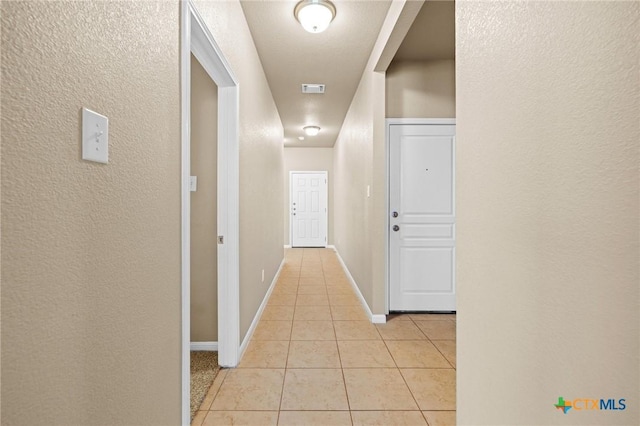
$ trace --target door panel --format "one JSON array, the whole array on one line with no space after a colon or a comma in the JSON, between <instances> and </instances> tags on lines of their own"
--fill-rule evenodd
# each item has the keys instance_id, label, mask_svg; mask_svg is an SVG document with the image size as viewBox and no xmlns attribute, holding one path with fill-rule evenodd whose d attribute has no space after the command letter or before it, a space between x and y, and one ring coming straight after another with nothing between
<instances>
[{"instance_id":1,"label":"door panel","mask_svg":"<svg viewBox=\"0 0 640 426\"><path fill-rule=\"evenodd\" d=\"M390 125L389 139L390 149L390 223L391 227L389 241L389 308L393 311L455 311L455 163L455 125Z\"/></svg>"},{"instance_id":2,"label":"door panel","mask_svg":"<svg viewBox=\"0 0 640 426\"><path fill-rule=\"evenodd\" d=\"M401 173L400 189L406 196L401 198L401 208L405 215L412 216L417 215L452 214L453 199L452 188L452 169L451 164L453 159L451 137L404 136L400 149ZM429 194L429 196L418 196L421 194Z\"/></svg>"},{"instance_id":3,"label":"door panel","mask_svg":"<svg viewBox=\"0 0 640 426\"><path fill-rule=\"evenodd\" d=\"M401 265L402 283L404 292L410 292L414 295L447 292L452 291L453 261L452 248L419 248L407 247L402 249L401 256L403 257L403 261Z\"/></svg>"},{"instance_id":4,"label":"door panel","mask_svg":"<svg viewBox=\"0 0 640 426\"><path fill-rule=\"evenodd\" d=\"M291 213L292 247L325 247L327 243L327 172L291 172Z\"/></svg>"}]
</instances>

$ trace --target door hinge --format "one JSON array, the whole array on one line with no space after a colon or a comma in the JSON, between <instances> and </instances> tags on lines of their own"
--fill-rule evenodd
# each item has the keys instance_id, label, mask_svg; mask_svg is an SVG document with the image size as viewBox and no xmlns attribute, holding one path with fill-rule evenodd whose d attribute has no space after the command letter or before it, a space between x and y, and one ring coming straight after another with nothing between
<instances>
[{"instance_id":1,"label":"door hinge","mask_svg":"<svg viewBox=\"0 0 640 426\"><path fill-rule=\"evenodd\" d=\"M218 244L224 244L224 236L218 236Z\"/></svg>"}]
</instances>

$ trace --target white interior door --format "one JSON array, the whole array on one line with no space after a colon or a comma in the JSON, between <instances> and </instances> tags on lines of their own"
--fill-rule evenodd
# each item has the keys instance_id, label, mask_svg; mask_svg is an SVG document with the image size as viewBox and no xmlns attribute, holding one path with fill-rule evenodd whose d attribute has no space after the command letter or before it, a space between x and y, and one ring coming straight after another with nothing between
<instances>
[{"instance_id":1,"label":"white interior door","mask_svg":"<svg viewBox=\"0 0 640 426\"><path fill-rule=\"evenodd\" d=\"M326 247L327 243L327 171L323 172L290 172L290 178L291 194L290 198L291 202L290 208L291 218L291 239L292 247Z\"/></svg>"},{"instance_id":2,"label":"white interior door","mask_svg":"<svg viewBox=\"0 0 640 426\"><path fill-rule=\"evenodd\" d=\"M454 311L456 307L455 264L455 125L421 124L389 124L389 158L390 162L389 201L390 210L389 253L389 310L394 311Z\"/></svg>"}]
</instances>

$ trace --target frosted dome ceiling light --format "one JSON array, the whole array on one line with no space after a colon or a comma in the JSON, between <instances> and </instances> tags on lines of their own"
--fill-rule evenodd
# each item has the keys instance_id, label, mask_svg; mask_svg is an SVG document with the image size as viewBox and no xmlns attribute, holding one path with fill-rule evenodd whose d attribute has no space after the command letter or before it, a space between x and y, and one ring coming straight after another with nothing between
<instances>
[{"instance_id":1,"label":"frosted dome ceiling light","mask_svg":"<svg viewBox=\"0 0 640 426\"><path fill-rule=\"evenodd\" d=\"M315 136L319 133L320 129L320 127L316 126L304 126L303 129L306 135L311 136Z\"/></svg>"},{"instance_id":2,"label":"frosted dome ceiling light","mask_svg":"<svg viewBox=\"0 0 640 426\"><path fill-rule=\"evenodd\" d=\"M305 30L312 33L319 33L326 30L336 14L336 8L329 0L303 0L297 4L294 10L294 14L297 19Z\"/></svg>"}]
</instances>

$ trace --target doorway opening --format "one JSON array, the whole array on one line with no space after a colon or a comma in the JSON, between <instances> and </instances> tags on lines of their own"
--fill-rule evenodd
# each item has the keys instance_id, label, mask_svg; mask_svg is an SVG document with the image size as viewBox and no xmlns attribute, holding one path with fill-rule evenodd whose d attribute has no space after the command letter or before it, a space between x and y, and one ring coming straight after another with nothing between
<instances>
[{"instance_id":1,"label":"doorway opening","mask_svg":"<svg viewBox=\"0 0 640 426\"><path fill-rule=\"evenodd\" d=\"M190 306L190 335L192 350L195 344L198 350L217 350L217 239L217 118L218 88L192 53L191 57L190 144L190 175L191 179L190 222L191 226L190 239L190 285L191 289Z\"/></svg>"},{"instance_id":2,"label":"doorway opening","mask_svg":"<svg viewBox=\"0 0 640 426\"><path fill-rule=\"evenodd\" d=\"M190 244L190 366L190 413L192 418L204 398L207 390L213 382L218 369L217 358L218 343L217 292L217 190L217 126L218 88L199 61L191 53L190 146L191 161Z\"/></svg>"},{"instance_id":3,"label":"doorway opening","mask_svg":"<svg viewBox=\"0 0 640 426\"><path fill-rule=\"evenodd\" d=\"M181 265L181 294L182 316L181 339L182 425L190 425L190 360L191 338L191 164L191 77L192 55L217 87L217 138L210 138L210 144L215 142L216 160L216 233L210 237L215 238L217 249L217 272L217 320L218 364L227 367L235 367L238 361L239 347L239 161L238 126L239 119L238 84L230 67L191 0L181 3L181 175Z\"/></svg>"}]
</instances>

